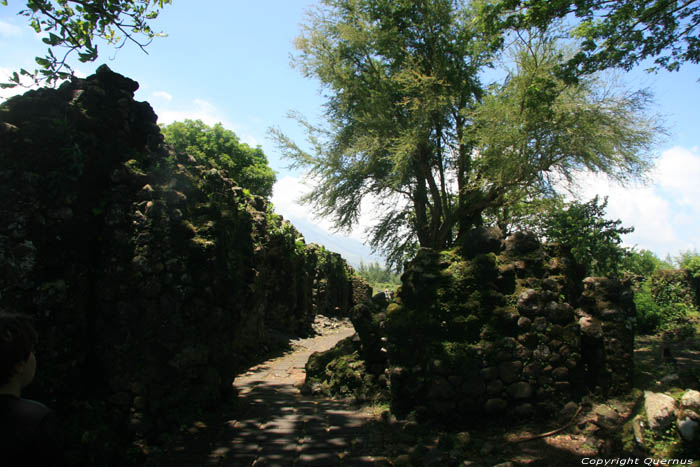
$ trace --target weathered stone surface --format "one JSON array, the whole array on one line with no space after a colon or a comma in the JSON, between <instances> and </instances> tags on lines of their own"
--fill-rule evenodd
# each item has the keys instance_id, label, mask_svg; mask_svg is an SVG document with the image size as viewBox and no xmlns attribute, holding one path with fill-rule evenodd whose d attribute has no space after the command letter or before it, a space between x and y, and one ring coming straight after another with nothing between
<instances>
[{"instance_id":1,"label":"weathered stone surface","mask_svg":"<svg viewBox=\"0 0 700 467\"><path fill-rule=\"evenodd\" d=\"M445 399L443 400L453 399L455 395L455 392L452 385L445 378L439 377L432 384L427 395L428 399Z\"/></svg>"},{"instance_id":2,"label":"weathered stone surface","mask_svg":"<svg viewBox=\"0 0 700 467\"><path fill-rule=\"evenodd\" d=\"M486 390L489 395L499 395L502 391L504 387L503 381L499 380L494 380L488 383Z\"/></svg>"},{"instance_id":3,"label":"weathered stone surface","mask_svg":"<svg viewBox=\"0 0 700 467\"><path fill-rule=\"evenodd\" d=\"M518 344L518 345L513 353L513 356L518 359L522 361L527 361L530 357L532 355L532 351L526 347L522 345Z\"/></svg>"},{"instance_id":4,"label":"weathered stone surface","mask_svg":"<svg viewBox=\"0 0 700 467\"><path fill-rule=\"evenodd\" d=\"M519 379L522 367L522 362L518 361L511 361L507 362L504 362L499 365L499 375L501 379L504 383L510 383L515 381Z\"/></svg>"},{"instance_id":5,"label":"weathered stone surface","mask_svg":"<svg viewBox=\"0 0 700 467\"><path fill-rule=\"evenodd\" d=\"M505 244L506 251L512 254L524 254L529 253L540 248L540 243L534 233L520 231L516 232L506 239Z\"/></svg>"},{"instance_id":6,"label":"weathered stone surface","mask_svg":"<svg viewBox=\"0 0 700 467\"><path fill-rule=\"evenodd\" d=\"M503 238L503 234L499 227L495 226L489 227L477 227L471 230L464 235L462 240L464 253L467 257L482 253L499 252L502 248Z\"/></svg>"},{"instance_id":7,"label":"weathered stone surface","mask_svg":"<svg viewBox=\"0 0 700 467\"><path fill-rule=\"evenodd\" d=\"M468 378L462 385L462 389L464 393L470 396L481 396L486 391L487 387L483 379L476 377L472 378Z\"/></svg>"},{"instance_id":8,"label":"weathered stone surface","mask_svg":"<svg viewBox=\"0 0 700 467\"><path fill-rule=\"evenodd\" d=\"M498 378L499 372L499 371L497 367L486 367L481 370L481 374L484 379L488 381Z\"/></svg>"},{"instance_id":9,"label":"weathered stone surface","mask_svg":"<svg viewBox=\"0 0 700 467\"><path fill-rule=\"evenodd\" d=\"M519 329L523 331L528 331L530 328L532 322L530 318L523 316L518 319L518 320L517 324Z\"/></svg>"},{"instance_id":10,"label":"weathered stone surface","mask_svg":"<svg viewBox=\"0 0 700 467\"><path fill-rule=\"evenodd\" d=\"M603 337L603 331L601 323L597 320L589 315L583 315L579 320L579 325L580 325L582 334L594 338L599 339Z\"/></svg>"},{"instance_id":11,"label":"weathered stone surface","mask_svg":"<svg viewBox=\"0 0 700 467\"><path fill-rule=\"evenodd\" d=\"M549 291L554 292L558 292L560 287L559 286L558 282L554 279L550 277L548 277L542 280L542 288Z\"/></svg>"},{"instance_id":12,"label":"weathered stone surface","mask_svg":"<svg viewBox=\"0 0 700 467\"><path fill-rule=\"evenodd\" d=\"M542 369L540 364L533 362L534 363L530 363L524 367L523 372L523 376L526 378L535 378L540 375L541 369Z\"/></svg>"},{"instance_id":13,"label":"weathered stone surface","mask_svg":"<svg viewBox=\"0 0 700 467\"><path fill-rule=\"evenodd\" d=\"M94 465L117 464L128 448L132 434L148 442L196 415L196 410L231 395L231 376L253 356L279 343L279 333L309 333L314 313L345 314L354 304L353 299L367 294L368 286L352 278L352 272L341 257L318 246L306 245L298 230L270 211L264 198L249 195L213 166L200 165L191 157L165 146L151 105L132 99L139 84L104 67L86 79L75 78L56 89L40 89L9 99L0 106L0 128L9 128L0 137L0 306L35 315L43 370L32 388L37 399L49 401L72 432L66 433L68 445L81 447L81 436L95 447ZM130 427L130 434L116 427Z\"/></svg>"},{"instance_id":14,"label":"weathered stone surface","mask_svg":"<svg viewBox=\"0 0 700 467\"><path fill-rule=\"evenodd\" d=\"M591 414L596 420L596 424L610 430L617 429L624 420L624 419L617 411L605 404L598 404L593 409Z\"/></svg>"},{"instance_id":15,"label":"weathered stone surface","mask_svg":"<svg viewBox=\"0 0 700 467\"><path fill-rule=\"evenodd\" d=\"M532 396L533 392L533 387L529 383L520 381L510 385L507 389L507 393L514 399L526 399Z\"/></svg>"},{"instance_id":16,"label":"weathered stone surface","mask_svg":"<svg viewBox=\"0 0 700 467\"><path fill-rule=\"evenodd\" d=\"M573 314L573 309L568 303L549 302L545 308L548 314L548 318L549 318L551 322L559 324L565 324L571 321Z\"/></svg>"},{"instance_id":17,"label":"weathered stone surface","mask_svg":"<svg viewBox=\"0 0 700 467\"><path fill-rule=\"evenodd\" d=\"M645 390L644 395L645 411L649 427L655 431L660 432L672 425L675 418L676 403L672 397L662 393L655 393Z\"/></svg>"},{"instance_id":18,"label":"weathered stone surface","mask_svg":"<svg viewBox=\"0 0 700 467\"><path fill-rule=\"evenodd\" d=\"M565 367L556 367L552 372L552 377L557 381L563 381L567 379L568 377L569 372L567 368Z\"/></svg>"},{"instance_id":19,"label":"weathered stone surface","mask_svg":"<svg viewBox=\"0 0 700 467\"><path fill-rule=\"evenodd\" d=\"M681 399L681 407L687 409L700 410L700 391L689 389L683 395Z\"/></svg>"},{"instance_id":20,"label":"weathered stone surface","mask_svg":"<svg viewBox=\"0 0 700 467\"><path fill-rule=\"evenodd\" d=\"M539 344L537 346L533 352L533 356L538 360L543 361L548 361L548 360L551 355L551 352L550 347L544 344Z\"/></svg>"},{"instance_id":21,"label":"weathered stone surface","mask_svg":"<svg viewBox=\"0 0 700 467\"><path fill-rule=\"evenodd\" d=\"M572 401L570 401L561 409L560 414L562 418L568 420L572 418L576 413L578 409L578 404Z\"/></svg>"},{"instance_id":22,"label":"weathered stone surface","mask_svg":"<svg viewBox=\"0 0 700 467\"><path fill-rule=\"evenodd\" d=\"M455 436L455 440L459 448L463 448L469 445L469 444L471 440L471 436L469 432L464 431L462 432L458 432Z\"/></svg>"},{"instance_id":23,"label":"weathered stone surface","mask_svg":"<svg viewBox=\"0 0 700 467\"><path fill-rule=\"evenodd\" d=\"M533 315L535 313L540 309L541 303L541 293L536 290L532 289L526 289L520 293L518 298L517 307L520 312L529 316Z\"/></svg>"},{"instance_id":24,"label":"weathered stone surface","mask_svg":"<svg viewBox=\"0 0 700 467\"><path fill-rule=\"evenodd\" d=\"M541 316L537 316L534 321L533 326L536 331L543 332L546 330L548 324L547 319Z\"/></svg>"},{"instance_id":25,"label":"weathered stone surface","mask_svg":"<svg viewBox=\"0 0 700 467\"><path fill-rule=\"evenodd\" d=\"M630 362L633 362L635 306L632 298L631 283L627 280L623 281L615 279L596 277L590 277L583 280L584 289L579 300L580 308L577 312L581 329L581 352L586 358L585 364L588 369L586 381L590 388L600 388L605 395L620 394L630 390L634 369Z\"/></svg>"},{"instance_id":26,"label":"weathered stone surface","mask_svg":"<svg viewBox=\"0 0 700 467\"><path fill-rule=\"evenodd\" d=\"M532 416L535 412L534 406L530 403L524 403L517 406L516 405L515 411L516 415L520 417L528 417Z\"/></svg>"},{"instance_id":27,"label":"weathered stone surface","mask_svg":"<svg viewBox=\"0 0 700 467\"><path fill-rule=\"evenodd\" d=\"M679 419L678 424L678 428L681 435L683 439L687 442L696 442L700 437L700 423L697 421L689 417Z\"/></svg>"},{"instance_id":28,"label":"weathered stone surface","mask_svg":"<svg viewBox=\"0 0 700 467\"><path fill-rule=\"evenodd\" d=\"M496 413L505 410L508 405L504 399L498 398L487 399L485 406L486 412L491 413Z\"/></svg>"},{"instance_id":29,"label":"weathered stone surface","mask_svg":"<svg viewBox=\"0 0 700 467\"><path fill-rule=\"evenodd\" d=\"M360 338L361 344L361 354L363 359L369 364L370 368L376 368L378 371L372 373L377 374L383 373L386 366L386 360L387 356L384 347L386 343L382 340L385 336L384 327L386 316L385 311L387 304L383 293L380 297L372 297L372 301L367 301L354 306L351 311L351 320Z\"/></svg>"}]
</instances>

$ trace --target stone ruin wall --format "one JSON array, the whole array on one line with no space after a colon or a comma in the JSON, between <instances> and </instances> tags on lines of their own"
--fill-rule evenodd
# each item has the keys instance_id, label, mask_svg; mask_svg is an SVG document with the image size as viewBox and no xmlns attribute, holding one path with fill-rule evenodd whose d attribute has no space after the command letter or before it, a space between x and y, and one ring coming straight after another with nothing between
<instances>
[{"instance_id":1,"label":"stone ruin wall","mask_svg":"<svg viewBox=\"0 0 700 467\"><path fill-rule=\"evenodd\" d=\"M67 445L75 465L126 465L126 451L136 460L159 435L187 423L199 410L231 395L231 379L253 356L266 350L280 334L309 332L315 313L344 313L371 293L367 284L356 278L340 256L315 245L305 245L297 229L270 213L265 199L250 196L223 174L165 146L151 106L132 98L139 84L102 66L93 76L12 98L0 107L0 307L33 315L40 335L37 378L25 394L54 408L64 423Z\"/></svg>"},{"instance_id":2,"label":"stone ruin wall","mask_svg":"<svg viewBox=\"0 0 700 467\"><path fill-rule=\"evenodd\" d=\"M632 288L614 279L589 277L582 280L568 258L557 255L556 247L542 247L533 235L517 233L503 242L499 229L478 230L465 248L446 253L423 249L407 267L397 299L382 313L374 315L375 331L383 329L388 338L388 365L393 410L400 416L414 410L418 416L459 423L502 417L526 418L531 416L556 414L569 402L576 401L589 390L607 396L630 391L632 379L634 309ZM363 347L378 349L380 342L373 345L363 343ZM375 351L369 358L380 361L381 356Z\"/></svg>"}]
</instances>

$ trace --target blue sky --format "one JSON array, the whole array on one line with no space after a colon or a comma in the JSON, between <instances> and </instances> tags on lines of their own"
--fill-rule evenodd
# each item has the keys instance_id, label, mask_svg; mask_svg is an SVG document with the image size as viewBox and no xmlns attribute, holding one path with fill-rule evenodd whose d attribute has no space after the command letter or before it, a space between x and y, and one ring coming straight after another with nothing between
<instances>
[{"instance_id":1,"label":"blue sky","mask_svg":"<svg viewBox=\"0 0 700 467\"><path fill-rule=\"evenodd\" d=\"M306 10L316 2L305 0L269 0L247 1L213 0L188 1L176 0L163 10L153 29L165 31L168 37L157 39L147 48L148 56L131 44L120 50L102 47L97 63L74 65L79 75L86 77L102 64L141 83L135 98L150 102L162 123L196 117L210 124L218 122L235 131L243 142L262 146L278 176L273 202L279 212L292 221L309 241L317 241L342 254L354 263L371 260L368 249L362 245L363 227L359 227L348 236L329 236L330 223L314 217L308 206L300 206L293 201L305 190L299 172L289 171L272 142L267 137L267 128L278 127L300 143L305 138L297 125L285 116L290 110L298 111L312 120L321 119L323 100L319 82L305 78L289 65L293 39L297 35ZM586 201L596 194L609 195L608 217L622 220L625 226L635 226L636 232L625 237L626 244L652 250L661 257L684 250L700 248L700 94L700 65L685 65L679 73L648 74L640 68L620 77L630 88L649 87L655 95L655 111L661 114L670 133L657 148L658 157L652 184L622 188L598 178L581 177L581 198ZM44 53L46 47L28 26L25 18L16 15L26 2L10 0L8 7L0 6L0 80L4 81L8 73L21 67L34 70L33 58ZM371 223L373 216L369 205L361 217L363 226ZM0 96L8 98L12 91L0 91Z\"/></svg>"}]
</instances>

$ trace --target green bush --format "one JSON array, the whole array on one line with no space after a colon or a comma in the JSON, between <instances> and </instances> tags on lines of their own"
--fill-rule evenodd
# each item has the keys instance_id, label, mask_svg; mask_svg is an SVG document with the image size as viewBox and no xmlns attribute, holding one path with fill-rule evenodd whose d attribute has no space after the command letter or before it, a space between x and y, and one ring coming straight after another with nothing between
<instances>
[{"instance_id":1,"label":"green bush","mask_svg":"<svg viewBox=\"0 0 700 467\"><path fill-rule=\"evenodd\" d=\"M660 328L661 322L661 313L660 308L655 302L651 294L649 282L645 281L637 291L634 299L636 308L637 328L638 332L645 334L650 334L655 332Z\"/></svg>"},{"instance_id":2,"label":"green bush","mask_svg":"<svg viewBox=\"0 0 700 467\"><path fill-rule=\"evenodd\" d=\"M600 201L597 194L593 199L585 203L574 201L552 211L540 219L537 228L548 241L557 243L569 251L574 260L581 266L586 268L586 275L615 276L619 273L628 252L621 244L623 235L633 232L634 227L621 227L621 220L609 220L605 218L605 210L607 206L607 197Z\"/></svg>"},{"instance_id":3,"label":"green bush","mask_svg":"<svg viewBox=\"0 0 700 467\"><path fill-rule=\"evenodd\" d=\"M695 295L691 281L692 277L685 269L662 269L656 271L645 281L641 284L635 295L638 331L644 333L652 333L660 331L680 337L688 337L694 333L694 327L689 320L691 314L697 312L694 301Z\"/></svg>"},{"instance_id":4,"label":"green bush","mask_svg":"<svg viewBox=\"0 0 700 467\"><path fill-rule=\"evenodd\" d=\"M686 271L687 277L694 295L693 297L695 306L700 308L700 254L693 250L693 251L688 250L687 252L682 252L676 260L678 263L680 268Z\"/></svg>"},{"instance_id":5,"label":"green bush","mask_svg":"<svg viewBox=\"0 0 700 467\"><path fill-rule=\"evenodd\" d=\"M219 169L228 177L232 179L240 186L250 190L254 194L269 198L272 194L272 188L276 180L274 171L269 167L267 158L260 147L252 148L247 144L240 141L238 137L233 131L226 129L219 123L211 127L205 124L200 120L186 120L182 122L174 122L167 126L163 126L161 130L166 143L173 145L177 151L189 154L201 164L207 162Z\"/></svg>"},{"instance_id":6,"label":"green bush","mask_svg":"<svg viewBox=\"0 0 700 467\"><path fill-rule=\"evenodd\" d=\"M639 250L631 249L623 259L620 267L621 271L633 275L648 278L656 271L662 269L673 269L672 265L658 258L652 251L643 249Z\"/></svg>"},{"instance_id":7,"label":"green bush","mask_svg":"<svg viewBox=\"0 0 700 467\"><path fill-rule=\"evenodd\" d=\"M656 304L662 307L682 303L692 308L694 304L693 301L693 291L685 270L679 269L658 270L649 278L651 294Z\"/></svg>"}]
</instances>

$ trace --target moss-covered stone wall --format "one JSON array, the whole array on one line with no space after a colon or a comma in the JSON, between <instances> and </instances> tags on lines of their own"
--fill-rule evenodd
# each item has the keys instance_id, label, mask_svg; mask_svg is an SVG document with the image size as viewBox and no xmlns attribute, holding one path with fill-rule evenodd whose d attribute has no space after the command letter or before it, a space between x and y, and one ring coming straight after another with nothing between
<instances>
[{"instance_id":1,"label":"moss-covered stone wall","mask_svg":"<svg viewBox=\"0 0 700 467\"><path fill-rule=\"evenodd\" d=\"M64 424L68 449L75 465L118 465L137 460L166 433L187 422L198 410L229 396L235 371L244 367L250 356L267 348L272 329L288 333L307 333L316 313L343 314L370 292L368 286L356 278L340 256L315 245L306 245L296 228L273 213L265 199L252 196L214 168L198 164L186 154L176 154L164 145L151 105L132 99L139 84L102 66L93 76L12 98L0 106L0 307L34 315L40 335L37 378L25 393L54 408Z\"/></svg>"},{"instance_id":2,"label":"moss-covered stone wall","mask_svg":"<svg viewBox=\"0 0 700 467\"><path fill-rule=\"evenodd\" d=\"M499 229L477 229L464 247L446 251L421 250L405 271L397 297L386 309L389 368L393 410L401 416L413 410L420 416L457 423L496 417L530 417L537 414L551 414L589 389L616 395L630 389L634 308L630 287L610 278L582 278L570 259L557 256L556 246L544 248L532 234L518 233L503 241Z\"/></svg>"}]
</instances>

